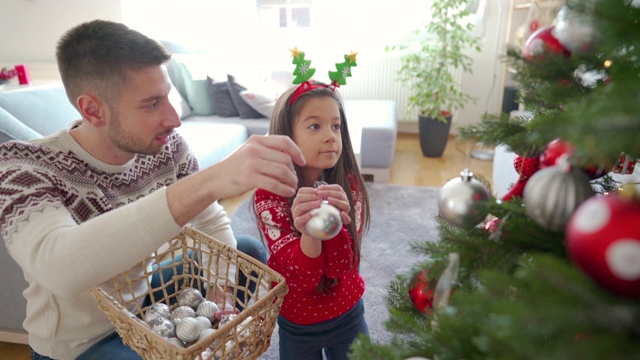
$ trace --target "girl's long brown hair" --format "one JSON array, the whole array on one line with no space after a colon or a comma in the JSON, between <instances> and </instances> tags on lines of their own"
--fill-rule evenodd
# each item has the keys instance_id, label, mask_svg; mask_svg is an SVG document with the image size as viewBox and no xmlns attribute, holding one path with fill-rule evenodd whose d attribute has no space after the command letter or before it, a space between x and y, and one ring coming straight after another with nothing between
<instances>
[{"instance_id":1,"label":"girl's long brown hair","mask_svg":"<svg viewBox=\"0 0 640 360\"><path fill-rule=\"evenodd\" d=\"M341 127L342 153L335 166L324 171L324 181L330 184L339 184L343 189L350 204L354 204L351 189L350 178L357 182L356 189L362 193L362 236L358 234L356 226L355 210L352 205L349 211L349 215L352 220L350 224L345 226L353 240L352 250L355 255L351 266L358 266L360 262L362 238L369 228L370 216L370 208L368 192L362 175L357 164L350 138L343 103L337 91L322 86L307 91L300 95L291 106L289 103L290 99L297 87L289 88L278 100L272 113L269 131L269 135L285 135L292 138L295 119L306 102L313 97L331 97L338 103L341 120ZM334 279L329 279L324 276L317 288L319 293L324 293L338 281ZM306 184L300 167L294 164L298 179L298 188L311 186L314 184ZM255 219L259 221L254 206L253 210ZM289 205L293 203L294 196L288 199ZM261 238L265 241L264 235L260 230ZM314 83L314 85L325 85L320 83Z\"/></svg>"}]
</instances>

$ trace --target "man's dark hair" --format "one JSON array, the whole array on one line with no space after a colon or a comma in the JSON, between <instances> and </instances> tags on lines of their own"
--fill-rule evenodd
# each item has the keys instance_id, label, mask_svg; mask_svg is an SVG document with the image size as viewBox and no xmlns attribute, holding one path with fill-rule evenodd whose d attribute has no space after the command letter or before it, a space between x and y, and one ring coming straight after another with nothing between
<instances>
[{"instance_id":1,"label":"man's dark hair","mask_svg":"<svg viewBox=\"0 0 640 360\"><path fill-rule=\"evenodd\" d=\"M94 20L76 26L63 35L57 45L56 54L57 61L62 80L71 103L75 106L77 97L86 92L90 92L97 96L111 107L118 101L122 90L127 84L129 73L141 70L149 66L160 65L169 60L171 56L161 44L143 34L120 23L102 20Z\"/></svg>"}]
</instances>

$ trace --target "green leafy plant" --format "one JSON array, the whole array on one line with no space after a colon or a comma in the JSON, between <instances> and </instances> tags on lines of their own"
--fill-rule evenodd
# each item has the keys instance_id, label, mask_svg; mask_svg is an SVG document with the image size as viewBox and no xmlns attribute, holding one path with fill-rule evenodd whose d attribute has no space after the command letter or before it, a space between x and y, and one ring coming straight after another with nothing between
<instances>
[{"instance_id":1,"label":"green leafy plant","mask_svg":"<svg viewBox=\"0 0 640 360\"><path fill-rule=\"evenodd\" d=\"M461 85L454 77L454 72L460 68L467 73L471 73L473 59L464 52L468 49L481 50L481 43L479 38L472 33L473 24L468 21L470 14L467 8L469 0L432 0L430 19L421 27L413 32L412 36L397 44L386 48L387 51L399 51L401 55L401 66L398 72L398 80L403 84L409 86L411 94L408 102L409 109L417 109L421 115L445 121L445 112L451 113L462 108L469 102L474 102L478 100L461 91Z\"/></svg>"}]
</instances>

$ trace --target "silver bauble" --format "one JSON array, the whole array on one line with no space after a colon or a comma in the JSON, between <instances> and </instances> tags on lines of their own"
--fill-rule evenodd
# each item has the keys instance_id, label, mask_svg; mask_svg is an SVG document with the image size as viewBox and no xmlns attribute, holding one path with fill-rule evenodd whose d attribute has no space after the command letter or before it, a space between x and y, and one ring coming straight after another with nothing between
<instances>
[{"instance_id":1,"label":"silver bauble","mask_svg":"<svg viewBox=\"0 0 640 360\"><path fill-rule=\"evenodd\" d=\"M183 306L188 306L195 310L197 309L198 305L204 301L204 297L201 292L197 289L193 288L186 288L179 293L177 299L178 305Z\"/></svg>"},{"instance_id":2,"label":"silver bauble","mask_svg":"<svg viewBox=\"0 0 640 360\"><path fill-rule=\"evenodd\" d=\"M579 205L594 194L590 184L590 180L583 170L569 166L565 159L560 159L557 165L544 168L536 172L528 181L524 189L523 197L526 214L543 228L554 231L563 231L570 218Z\"/></svg>"},{"instance_id":3,"label":"silver bauble","mask_svg":"<svg viewBox=\"0 0 640 360\"><path fill-rule=\"evenodd\" d=\"M197 339L201 331L200 326L198 322L195 318L188 317L183 319L176 326L176 330L175 332L177 337L181 340L186 342L190 342Z\"/></svg>"},{"instance_id":4,"label":"silver bauble","mask_svg":"<svg viewBox=\"0 0 640 360\"><path fill-rule=\"evenodd\" d=\"M327 240L336 236L339 232L343 225L339 210L335 206L330 205L326 200L322 202L320 207L310 211L313 216L306 224L305 228L312 237L322 240Z\"/></svg>"},{"instance_id":5,"label":"silver bauble","mask_svg":"<svg viewBox=\"0 0 640 360\"><path fill-rule=\"evenodd\" d=\"M180 306L175 309L172 312L170 316L170 320L176 325L180 322L181 322L182 319L190 317L194 318L196 317L196 313L191 307L187 306Z\"/></svg>"},{"instance_id":6,"label":"silver bauble","mask_svg":"<svg viewBox=\"0 0 640 360\"><path fill-rule=\"evenodd\" d=\"M164 338L169 338L175 336L175 327L173 323L169 319L165 318L159 318L149 324L151 327L152 331Z\"/></svg>"},{"instance_id":7,"label":"silver bauble","mask_svg":"<svg viewBox=\"0 0 640 360\"><path fill-rule=\"evenodd\" d=\"M478 205L488 201L492 197L485 185L481 182L473 177L473 173L466 169L460 173L460 177L449 180L441 189L439 195L439 214L451 225L463 228L473 227L483 221L488 214L487 210Z\"/></svg>"},{"instance_id":8,"label":"silver bauble","mask_svg":"<svg viewBox=\"0 0 640 360\"><path fill-rule=\"evenodd\" d=\"M171 311L169 306L163 303L155 303L150 306L147 310L144 315L144 320L147 324L151 324L153 322L158 319L165 318L169 318Z\"/></svg>"},{"instance_id":9,"label":"silver bauble","mask_svg":"<svg viewBox=\"0 0 640 360\"><path fill-rule=\"evenodd\" d=\"M171 337L167 339L168 342L172 344L181 348L184 348L185 346L184 342L179 339L175 337Z\"/></svg>"}]
</instances>

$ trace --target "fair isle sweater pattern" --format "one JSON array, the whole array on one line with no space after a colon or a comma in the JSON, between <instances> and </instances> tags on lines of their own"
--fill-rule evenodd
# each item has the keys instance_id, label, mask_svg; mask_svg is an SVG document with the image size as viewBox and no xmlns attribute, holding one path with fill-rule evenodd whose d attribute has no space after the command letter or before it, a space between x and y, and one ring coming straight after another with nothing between
<instances>
[{"instance_id":1,"label":"fair isle sweater pattern","mask_svg":"<svg viewBox=\"0 0 640 360\"><path fill-rule=\"evenodd\" d=\"M159 155L151 156L137 155L132 164L123 172L110 173L100 170L84 161L71 151L54 149L36 144L18 141L11 141L0 145L0 222L2 226L2 235L8 245L11 245L11 234L16 231L20 222L27 221L31 212L40 211L50 206L66 208L78 224L118 207L137 200L197 170L197 160L190 154L181 137L175 132Z\"/></svg>"}]
</instances>

